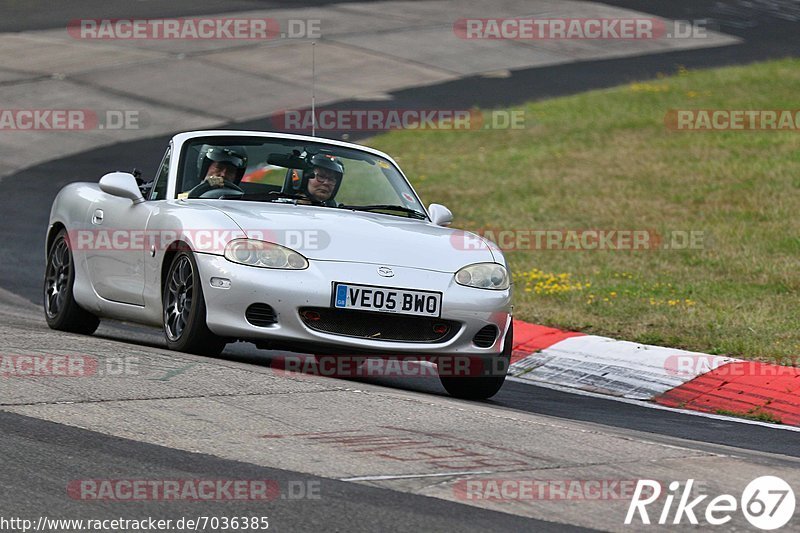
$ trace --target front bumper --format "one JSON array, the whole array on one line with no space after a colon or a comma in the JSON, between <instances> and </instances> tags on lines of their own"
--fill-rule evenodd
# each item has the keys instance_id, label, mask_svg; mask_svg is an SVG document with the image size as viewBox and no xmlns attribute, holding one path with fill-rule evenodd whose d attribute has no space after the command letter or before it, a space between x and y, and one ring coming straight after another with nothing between
<instances>
[{"instance_id":1,"label":"front bumper","mask_svg":"<svg viewBox=\"0 0 800 533\"><path fill-rule=\"evenodd\" d=\"M301 351L311 351L387 355L468 355L485 356L502 353L505 334L511 323L511 290L493 291L462 286L455 283L453 274L420 269L392 266L395 275L390 278L378 276L378 264L309 260L309 268L297 271L257 268L230 262L220 255L195 254L206 303L208 328L216 335L261 343L271 343L281 347L295 347ZM299 309L309 307L330 307L334 281L357 284L443 292L441 319L458 322L458 331L441 342L403 342L351 337L314 330L305 325L299 314ZM246 308L255 303L266 303L274 309L277 319L275 324L258 327L248 322L245 317ZM474 335L486 325L495 325L499 331L494 344L484 349L473 344ZM212 286L211 278L224 278L226 287ZM386 321L392 319L392 313L384 313Z\"/></svg>"}]
</instances>

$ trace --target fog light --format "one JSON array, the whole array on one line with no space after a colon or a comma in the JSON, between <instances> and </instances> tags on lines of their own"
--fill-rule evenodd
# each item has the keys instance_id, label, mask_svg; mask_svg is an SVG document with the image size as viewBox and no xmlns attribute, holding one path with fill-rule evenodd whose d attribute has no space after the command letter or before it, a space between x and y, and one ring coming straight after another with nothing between
<instances>
[{"instance_id":1,"label":"fog light","mask_svg":"<svg viewBox=\"0 0 800 533\"><path fill-rule=\"evenodd\" d=\"M303 312L303 316L306 320L313 321L319 321L321 317L319 313L315 311L305 311Z\"/></svg>"}]
</instances>

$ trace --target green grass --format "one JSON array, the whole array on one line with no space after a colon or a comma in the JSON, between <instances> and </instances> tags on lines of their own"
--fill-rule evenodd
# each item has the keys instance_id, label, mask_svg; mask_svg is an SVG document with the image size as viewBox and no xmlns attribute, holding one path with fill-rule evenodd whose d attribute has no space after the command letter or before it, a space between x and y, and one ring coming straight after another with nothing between
<instances>
[{"instance_id":1,"label":"green grass","mask_svg":"<svg viewBox=\"0 0 800 533\"><path fill-rule=\"evenodd\" d=\"M755 408L746 412L740 412L720 409L716 411L716 414L722 415L742 418L776 424L783 424L780 418L768 412L760 410L760 408Z\"/></svg>"},{"instance_id":2,"label":"green grass","mask_svg":"<svg viewBox=\"0 0 800 533\"><path fill-rule=\"evenodd\" d=\"M467 131L394 131L366 142L395 156L425 201L445 204L456 214L453 226L468 229L560 230L565 229L648 229L664 235L676 230L702 232L704 245L699 249L631 251L582 251L526 250L506 252L515 276L515 316L531 322L646 343L766 360L788 358L800 353L800 323L797 312L800 283L800 132L679 132L667 130L663 120L668 109L797 109L800 89L800 61L789 59L741 67L686 72L685 68L651 81L528 104L522 108L529 124L523 129Z\"/></svg>"}]
</instances>

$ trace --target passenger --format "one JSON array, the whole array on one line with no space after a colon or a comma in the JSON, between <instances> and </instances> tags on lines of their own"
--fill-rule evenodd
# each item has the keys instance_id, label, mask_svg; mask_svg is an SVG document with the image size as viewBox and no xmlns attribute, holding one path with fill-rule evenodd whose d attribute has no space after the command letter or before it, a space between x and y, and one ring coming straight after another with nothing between
<instances>
[{"instance_id":1,"label":"passenger","mask_svg":"<svg viewBox=\"0 0 800 533\"><path fill-rule=\"evenodd\" d=\"M301 194L303 194L312 200L330 205L335 205L333 199L338 191L342 181L344 172L344 167L341 161L334 156L327 154L317 154L312 157L310 162L311 166L310 171L305 172L303 182L301 185Z\"/></svg>"}]
</instances>

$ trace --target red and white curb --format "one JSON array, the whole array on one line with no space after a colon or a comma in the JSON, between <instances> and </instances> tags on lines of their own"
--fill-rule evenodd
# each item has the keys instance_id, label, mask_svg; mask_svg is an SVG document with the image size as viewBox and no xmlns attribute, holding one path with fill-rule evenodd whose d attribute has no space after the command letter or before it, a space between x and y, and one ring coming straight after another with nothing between
<instances>
[{"instance_id":1,"label":"red and white curb","mask_svg":"<svg viewBox=\"0 0 800 533\"><path fill-rule=\"evenodd\" d=\"M517 381L546 384L629 399L651 401L663 406L718 414L765 415L786 425L800 426L800 368L775 365L643 344L584 334L515 321L514 343L509 374Z\"/></svg>"}]
</instances>

